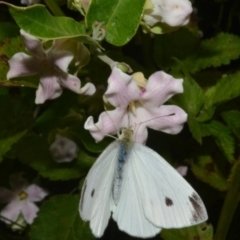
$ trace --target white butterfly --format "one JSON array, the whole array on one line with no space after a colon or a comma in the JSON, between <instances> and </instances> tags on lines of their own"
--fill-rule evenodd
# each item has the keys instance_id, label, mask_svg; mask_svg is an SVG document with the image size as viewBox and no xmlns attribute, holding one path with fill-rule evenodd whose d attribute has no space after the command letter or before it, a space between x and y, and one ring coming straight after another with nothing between
<instances>
[{"instance_id":1,"label":"white butterfly","mask_svg":"<svg viewBox=\"0 0 240 240\"><path fill-rule=\"evenodd\" d=\"M159 155L154 151L144 145L133 142L132 129L126 128L122 130L120 138L109 145L99 157L90 170L85 180L82 190L79 209L80 215L84 221L90 221L90 226L93 234L97 237L101 237L105 230L112 212L113 219L117 222L119 229L133 236L144 238L152 237L161 231L162 228L180 228L194 225L206 221L208 217L205 207L200 197L196 192L176 170Z\"/></svg>"}]
</instances>

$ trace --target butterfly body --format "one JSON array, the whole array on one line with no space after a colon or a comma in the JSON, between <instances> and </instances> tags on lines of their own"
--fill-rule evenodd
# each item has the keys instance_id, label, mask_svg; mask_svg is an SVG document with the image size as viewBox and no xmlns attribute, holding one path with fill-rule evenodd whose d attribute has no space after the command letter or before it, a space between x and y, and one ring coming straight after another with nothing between
<instances>
[{"instance_id":1,"label":"butterfly body","mask_svg":"<svg viewBox=\"0 0 240 240\"><path fill-rule=\"evenodd\" d=\"M124 129L120 138L109 145L99 157L90 170L86 178L82 191L80 205L80 214L83 220L90 221L90 226L95 237L102 237L112 212L113 219L117 222L119 229L133 236L145 238L154 236L161 231L161 228L178 228L190 226L203 222L207 220L207 212L201 199L195 191L176 170L154 151L144 145L134 142L131 129Z\"/></svg>"}]
</instances>

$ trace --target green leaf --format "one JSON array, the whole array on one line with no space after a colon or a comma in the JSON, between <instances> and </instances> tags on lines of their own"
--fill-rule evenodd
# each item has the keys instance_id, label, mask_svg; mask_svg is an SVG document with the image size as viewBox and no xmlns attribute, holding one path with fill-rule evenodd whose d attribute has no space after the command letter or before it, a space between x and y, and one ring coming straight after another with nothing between
<instances>
[{"instance_id":1,"label":"green leaf","mask_svg":"<svg viewBox=\"0 0 240 240\"><path fill-rule=\"evenodd\" d=\"M175 71L179 71L179 66L173 62L172 57L176 57L181 61L191 74L205 68L210 67L217 67L228 64L233 60L237 59L240 55L240 38L237 36L231 34L223 33L218 34L216 37L206 40L199 42L199 38L192 33L185 29L181 29L177 31L169 34L165 34L157 37L155 44L155 57L160 68L167 70L171 69Z\"/></svg>"},{"instance_id":2,"label":"green leaf","mask_svg":"<svg viewBox=\"0 0 240 240\"><path fill-rule=\"evenodd\" d=\"M10 150L12 145L24 136L28 129L32 127L33 121L32 111L30 106L20 97L10 97L6 96L0 98L0 129L0 162L3 156L6 152Z\"/></svg>"},{"instance_id":3,"label":"green leaf","mask_svg":"<svg viewBox=\"0 0 240 240\"><path fill-rule=\"evenodd\" d=\"M91 232L89 227L87 223L83 222L80 218L79 211L79 195L62 195L53 197L41 207L38 216L31 227L30 234L30 240L72 240L95 239Z\"/></svg>"},{"instance_id":4,"label":"green leaf","mask_svg":"<svg viewBox=\"0 0 240 240\"><path fill-rule=\"evenodd\" d=\"M39 78L38 76L30 77L25 77L17 78L9 80L6 80L6 76L9 69L8 62L8 61L15 53L20 52L25 52L24 45L24 44L21 38L17 37L18 38L12 38L1 42L0 47L0 86L3 87L26 87L37 88L38 84L38 80Z\"/></svg>"},{"instance_id":5,"label":"green leaf","mask_svg":"<svg viewBox=\"0 0 240 240\"><path fill-rule=\"evenodd\" d=\"M161 233L161 237L165 240L196 240L194 239L212 240L213 238L213 229L211 225L207 225L206 223L203 223L198 225L186 228L175 229L171 229L167 230L168 229L163 229Z\"/></svg>"},{"instance_id":6,"label":"green leaf","mask_svg":"<svg viewBox=\"0 0 240 240\"><path fill-rule=\"evenodd\" d=\"M14 24L10 22L0 22L0 41L3 40L5 40L7 38L17 37L19 34L19 27Z\"/></svg>"},{"instance_id":7,"label":"green leaf","mask_svg":"<svg viewBox=\"0 0 240 240\"><path fill-rule=\"evenodd\" d=\"M216 143L218 146L222 151L226 158L232 163L234 160L234 156L235 142L230 130L223 124L221 122L215 121L210 122L210 123L202 125L203 129L205 128L205 133L208 133L204 136L209 136L210 134L214 138Z\"/></svg>"},{"instance_id":8,"label":"green leaf","mask_svg":"<svg viewBox=\"0 0 240 240\"><path fill-rule=\"evenodd\" d=\"M68 17L55 17L51 15L44 5L37 4L27 7L18 7L8 3L1 2L9 6L9 10L12 16L21 29L25 30L28 33L41 39L50 40L64 38L69 38L78 37L80 40L99 45L98 43L90 38L87 34L85 30L85 26Z\"/></svg>"},{"instance_id":9,"label":"green leaf","mask_svg":"<svg viewBox=\"0 0 240 240\"><path fill-rule=\"evenodd\" d=\"M240 80L239 82L240 75L240 71L236 73L231 75L224 75L216 85L210 88L206 91L206 97L205 104L206 108L210 107L211 106L223 103L239 96L240 94Z\"/></svg>"},{"instance_id":10,"label":"green leaf","mask_svg":"<svg viewBox=\"0 0 240 240\"><path fill-rule=\"evenodd\" d=\"M30 166L41 174L42 176L54 181L59 180L65 180L74 179L82 177L87 174L88 170L92 165L95 159L96 158L90 156L81 149L79 151L78 158L69 163L56 163L53 159L49 150L50 146L45 138L37 135L31 135L27 136L23 138L14 146L14 150L17 158L25 164Z\"/></svg>"},{"instance_id":11,"label":"green leaf","mask_svg":"<svg viewBox=\"0 0 240 240\"><path fill-rule=\"evenodd\" d=\"M94 22L96 21L104 23L106 30L106 40L110 43L117 46L121 46L127 43L135 34L138 28L140 22L143 9L145 2L145 0L123 0L125 1L119 0L92 0L90 6L86 15L86 21L88 28L92 29L91 28Z\"/></svg>"},{"instance_id":12,"label":"green leaf","mask_svg":"<svg viewBox=\"0 0 240 240\"><path fill-rule=\"evenodd\" d=\"M222 113L221 115L226 123L227 123L228 126L238 139L239 137L240 139L240 111L234 110L230 110L232 111L227 111Z\"/></svg>"},{"instance_id":13,"label":"green leaf","mask_svg":"<svg viewBox=\"0 0 240 240\"><path fill-rule=\"evenodd\" d=\"M208 155L199 155L194 161L190 161L191 169L195 176L202 181L219 190L220 191L226 191L227 189L227 181L225 177L223 175L212 157Z\"/></svg>"}]
</instances>

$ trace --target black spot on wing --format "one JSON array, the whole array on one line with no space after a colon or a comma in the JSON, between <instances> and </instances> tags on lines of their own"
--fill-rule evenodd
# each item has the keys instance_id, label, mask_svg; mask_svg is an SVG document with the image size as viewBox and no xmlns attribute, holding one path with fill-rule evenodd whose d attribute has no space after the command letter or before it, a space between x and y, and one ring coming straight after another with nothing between
<instances>
[{"instance_id":1,"label":"black spot on wing","mask_svg":"<svg viewBox=\"0 0 240 240\"><path fill-rule=\"evenodd\" d=\"M167 197L165 197L165 202L166 206L172 206L173 204L173 203L172 199L171 199Z\"/></svg>"},{"instance_id":2,"label":"black spot on wing","mask_svg":"<svg viewBox=\"0 0 240 240\"><path fill-rule=\"evenodd\" d=\"M80 206L82 212L83 209L84 197L87 185L87 182L85 181L82 192L81 201Z\"/></svg>"},{"instance_id":3,"label":"black spot on wing","mask_svg":"<svg viewBox=\"0 0 240 240\"><path fill-rule=\"evenodd\" d=\"M192 218L191 220L196 223L199 222L203 221L204 220L206 216L205 214L205 210L204 210L202 201L199 196L195 193L193 193L189 198L190 201L195 211L196 212L192 212Z\"/></svg>"},{"instance_id":4,"label":"black spot on wing","mask_svg":"<svg viewBox=\"0 0 240 240\"><path fill-rule=\"evenodd\" d=\"M91 193L91 197L93 197L95 192L95 189L93 189Z\"/></svg>"}]
</instances>

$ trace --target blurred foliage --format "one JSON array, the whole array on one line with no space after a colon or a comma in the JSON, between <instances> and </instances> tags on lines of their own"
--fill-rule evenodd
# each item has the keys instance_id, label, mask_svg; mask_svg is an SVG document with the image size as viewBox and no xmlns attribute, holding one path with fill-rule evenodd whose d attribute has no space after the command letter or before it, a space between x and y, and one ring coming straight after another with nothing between
<instances>
[{"instance_id":1,"label":"blurred foliage","mask_svg":"<svg viewBox=\"0 0 240 240\"><path fill-rule=\"evenodd\" d=\"M239 229L240 215L239 199L240 181L239 159L240 155L240 7L239 0L193 0L194 11L188 26L166 34L158 35L143 34L141 26L139 27L144 1L136 0L128 0L115 4L119 1L103 0L93 1L85 19L80 13L67 8L67 1L57 1L53 4L39 5L25 8L17 1L6 1L17 6L0 5L0 163L0 186L6 186L8 176L18 170L24 171L31 179L38 178L45 184L45 188L51 189L52 184L63 191L59 196L54 190L42 205L35 222L20 234L12 232L4 223L0 223L0 240L47 240L94 239L88 224L80 219L78 209L80 192L78 187L100 152L108 145L111 139L106 139L96 144L92 137L83 127L85 121L91 114L95 119L104 110L102 96L106 89L110 68L99 60L93 50L90 63L77 74L84 84L90 79L96 85L97 91L92 97L78 95L67 90L58 98L39 105L34 105L34 95L39 82L39 76L24 77L7 80L6 76L9 69L8 60L17 52L26 52L24 44L19 35L20 28L44 40L60 39L66 37L85 42L90 50L99 45L111 59L129 64L134 71L142 71L146 77L159 70L163 70L177 78L183 78L184 93L174 96L169 103L178 105L188 113L188 121L182 132L176 136L150 136L149 145L169 160L174 166L189 165L189 171L186 178L203 198L209 213L209 222L188 228L169 230L162 230L161 234L152 239L176 240L209 240L240 239ZM78 147L78 154L72 162L59 164L54 161L49 149L57 133L75 141ZM92 26L96 16L104 22L107 35L105 41L99 42L91 38ZM123 234L110 224L102 239L137 239ZM105 4L105 11L99 11L100 4ZM58 12L62 12L65 16L53 16ZM73 188L76 193L70 194ZM156 146L164 146L159 150Z\"/></svg>"}]
</instances>

